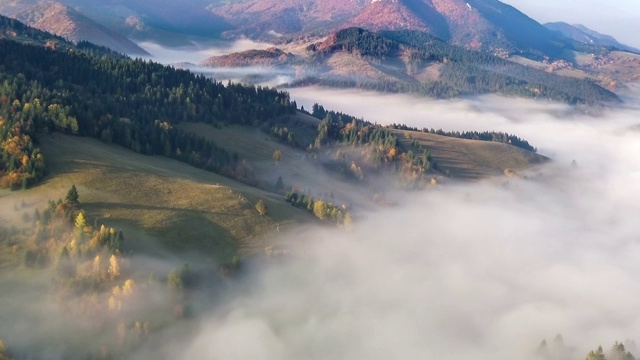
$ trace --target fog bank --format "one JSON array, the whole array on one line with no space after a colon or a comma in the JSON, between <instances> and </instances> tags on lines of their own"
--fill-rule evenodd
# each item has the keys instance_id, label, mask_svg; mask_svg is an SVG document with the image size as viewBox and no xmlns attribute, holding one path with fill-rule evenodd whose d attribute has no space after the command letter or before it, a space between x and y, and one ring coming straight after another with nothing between
<instances>
[{"instance_id":1,"label":"fog bank","mask_svg":"<svg viewBox=\"0 0 640 360\"><path fill-rule=\"evenodd\" d=\"M223 41L208 43L193 42L193 46L181 47L168 47L152 42L141 42L137 44L152 55L143 57L163 64L169 64L185 62L198 64L212 56L220 56L253 49L266 49L274 46L273 44L258 42L248 39L242 39L234 41Z\"/></svg>"},{"instance_id":2,"label":"fog bank","mask_svg":"<svg viewBox=\"0 0 640 360\"><path fill-rule=\"evenodd\" d=\"M515 132L555 157L555 161L528 174L528 179L495 180L430 188L426 192L397 195L398 207L365 214L350 231L321 228L298 229L286 235L295 245L292 258L273 262L242 283L226 302L200 323L197 336L139 350L135 358L234 359L322 359L331 358L354 359L421 358L452 359L532 359L540 341L562 333L567 347L556 353L558 359L584 359L588 351L602 344L607 350L616 340L624 341L640 334L640 321L636 301L640 294L640 247L637 220L640 215L640 132L627 130L640 119L638 110L624 109L608 111L605 116L593 117L578 113L563 105L492 97L457 101L416 101L410 97L362 94L346 96L347 92L333 91L328 95L320 93L317 100L331 109L344 111L383 123L402 122L412 125L451 129L491 129ZM293 92L300 104L303 92ZM569 165L574 158L578 166Z\"/></svg>"}]
</instances>

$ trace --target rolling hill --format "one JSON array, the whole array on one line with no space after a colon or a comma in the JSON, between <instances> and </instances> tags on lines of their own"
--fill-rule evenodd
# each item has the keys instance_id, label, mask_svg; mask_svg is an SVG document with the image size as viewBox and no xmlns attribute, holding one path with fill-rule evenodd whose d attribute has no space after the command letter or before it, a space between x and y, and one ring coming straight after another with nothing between
<instances>
[{"instance_id":1,"label":"rolling hill","mask_svg":"<svg viewBox=\"0 0 640 360\"><path fill-rule=\"evenodd\" d=\"M310 215L285 203L282 196L239 183L226 177L192 167L186 164L160 156L144 156L118 146L104 144L98 140L58 134L41 137L41 149L47 156L49 173L40 186L28 191L4 195L2 202L12 204L14 199L26 199L26 203L44 205L48 198L64 196L71 183L76 185L89 218L97 217L108 225L124 229L132 240L125 249L149 254L158 253L187 254L191 252L197 252L221 262L228 261L238 252L243 255L263 251L271 233L279 226L284 230L294 225L312 220ZM261 198L269 208L268 216L260 216L254 207Z\"/></svg>"}]
</instances>

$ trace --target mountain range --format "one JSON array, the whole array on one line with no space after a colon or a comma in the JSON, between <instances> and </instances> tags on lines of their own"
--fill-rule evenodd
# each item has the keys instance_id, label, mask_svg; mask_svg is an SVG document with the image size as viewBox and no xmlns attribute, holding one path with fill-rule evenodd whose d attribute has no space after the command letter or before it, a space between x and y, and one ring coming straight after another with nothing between
<instances>
[{"instance_id":1,"label":"mountain range","mask_svg":"<svg viewBox=\"0 0 640 360\"><path fill-rule=\"evenodd\" d=\"M636 53L640 53L639 49L623 44L610 35L602 34L583 25L577 24L572 25L564 22L555 22L551 23L546 23L545 26L550 30L558 32L563 36L579 42L601 46L612 47L622 50Z\"/></svg>"},{"instance_id":2,"label":"mountain range","mask_svg":"<svg viewBox=\"0 0 640 360\"><path fill-rule=\"evenodd\" d=\"M54 33L74 42L85 40L128 54L145 55L145 51L129 39L157 42L169 46L180 46L213 39L237 39L246 37L275 44L272 50L257 50L206 60L202 65L219 67L278 66L296 75L292 82L299 84L320 83L327 85L360 87L432 94L473 94L490 92L538 97L551 93L536 86L524 91L533 76L541 80L537 84L549 88L572 80L557 80L556 76L538 76L544 72L581 79L585 78L609 89L614 89L627 80L638 78L632 59L627 54L611 53L615 50L636 51L612 38L583 27L560 23L540 24L515 8L497 0L285 0L191 1L187 3L160 0L152 3L141 0L124 1L120 0L0 0L0 12L18 19L32 26ZM368 31L360 34L401 32L425 40L423 44L395 45L400 50L387 58L377 58L373 55L362 57L360 50L322 47L343 31L350 28ZM509 64L509 71L499 76L511 77L498 87L496 81L484 82L477 80L495 71L480 63L464 63L472 58L476 61L480 58L471 53L455 62L460 67L457 71L481 71L484 75L455 81L456 85L443 83L442 69L450 69L448 52L460 53L461 49L481 52L488 55L482 61L497 62L492 56L518 63L530 68L522 71L520 66ZM592 101L591 97L560 90L551 98L574 102ZM417 54L432 51L435 43L439 49L438 61ZM424 82L438 82L437 86L425 90ZM398 41L385 35L386 41ZM468 85L480 81L482 86ZM518 72L530 74L523 78ZM317 76L318 70L326 73Z\"/></svg>"},{"instance_id":3,"label":"mountain range","mask_svg":"<svg viewBox=\"0 0 640 360\"><path fill-rule=\"evenodd\" d=\"M389 92L405 92L439 98L455 97L474 94L497 93L508 96L517 96L552 99L572 103L600 103L618 100L616 95L588 80L561 76L506 60L497 56L452 45L433 36L417 31L386 31L374 32L355 27L339 31L322 41L309 45L304 53L296 55L277 48L262 50L251 50L227 55L210 57L201 65L215 68L244 67L253 72L252 76L260 78L260 74L271 74L262 67L276 68L275 77L280 73L294 74L289 86L323 85L334 87L357 88Z\"/></svg>"},{"instance_id":4,"label":"mountain range","mask_svg":"<svg viewBox=\"0 0 640 360\"><path fill-rule=\"evenodd\" d=\"M372 30L417 30L427 32L453 44L495 53L520 51L525 53L558 55L563 46L561 37L513 7L496 0L391 0L353 1L289 0L285 1L269 0L243 0L232 3L220 2L208 6L210 10L235 27L230 33L258 36L262 39L279 35L292 36L325 35L342 28L354 26Z\"/></svg>"},{"instance_id":5,"label":"mountain range","mask_svg":"<svg viewBox=\"0 0 640 360\"><path fill-rule=\"evenodd\" d=\"M81 0L0 0L0 13L17 18L33 26L65 36L74 41L81 39L112 47L116 50L133 50L120 35L139 40L155 41L171 45L186 44L192 39L248 37L277 43L299 39L326 36L348 27L358 27L373 31L388 30L414 30L426 32L452 44L500 55L519 53L538 59L546 57L557 58L575 41L600 46L613 46L623 50L632 49L586 28L573 26L571 31L559 31L558 23L543 25L511 6L496 0L243 0L232 1L214 0L197 0L186 3L162 0L151 2L140 0Z\"/></svg>"},{"instance_id":6,"label":"mountain range","mask_svg":"<svg viewBox=\"0 0 640 360\"><path fill-rule=\"evenodd\" d=\"M76 10L60 2L44 0L45 1L0 1L0 12L4 14L15 18L31 26L63 37L72 42L87 41L100 45L125 54L138 55L147 54L147 52L123 35L95 21Z\"/></svg>"}]
</instances>

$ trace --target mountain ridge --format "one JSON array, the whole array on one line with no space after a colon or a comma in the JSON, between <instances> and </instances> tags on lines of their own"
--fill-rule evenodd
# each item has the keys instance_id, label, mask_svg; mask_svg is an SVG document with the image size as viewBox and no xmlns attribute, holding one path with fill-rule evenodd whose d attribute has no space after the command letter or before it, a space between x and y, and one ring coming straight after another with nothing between
<instances>
[{"instance_id":1,"label":"mountain ridge","mask_svg":"<svg viewBox=\"0 0 640 360\"><path fill-rule=\"evenodd\" d=\"M639 49L627 45L620 42L612 36L600 33L585 26L580 24L569 24L565 22L553 22L544 24L544 26L553 31L559 32L559 33L568 38L587 44L599 45L604 46L614 47L621 50L636 53L640 53Z\"/></svg>"},{"instance_id":2,"label":"mountain ridge","mask_svg":"<svg viewBox=\"0 0 640 360\"><path fill-rule=\"evenodd\" d=\"M487 53L469 50L459 46L451 45L435 37L422 32L400 31L373 32L359 28L349 28L337 32L319 42L309 45L305 54L296 55L289 54L286 60L272 65L289 66L289 73L297 75L287 86L302 86L314 84L332 87L353 87L386 92L406 92L438 98L445 98L490 93L537 98L547 98L572 103L601 103L620 101L615 94L587 80L564 77L515 63ZM264 65L264 54L250 50L244 52L217 57L212 57L204 61L201 65L213 67L247 67ZM281 50L271 50L271 60L278 54L286 54Z\"/></svg>"},{"instance_id":3,"label":"mountain ridge","mask_svg":"<svg viewBox=\"0 0 640 360\"><path fill-rule=\"evenodd\" d=\"M5 1L4 6L0 2L0 10L5 14L35 28L61 36L75 43L82 41L87 41L123 53L134 55L149 55L146 51L124 36L91 19L80 12L60 2L45 0L45 1L17 3L21 6L15 6L12 10Z\"/></svg>"},{"instance_id":4,"label":"mountain ridge","mask_svg":"<svg viewBox=\"0 0 640 360\"><path fill-rule=\"evenodd\" d=\"M231 22L236 21L236 28L231 34L269 38L268 31L274 31L290 37L314 35L324 35L348 27L361 27L371 31L388 30L412 30L425 31L453 44L494 53L531 53L541 57L545 55L557 56L561 53L563 46L558 35L511 6L496 0L389 0L353 1L342 4L340 14L333 23L319 21L319 7L314 1L310 4L302 0L289 0L285 2L278 2L274 0L243 0L230 4L220 1L209 6L209 10ZM270 28L276 18L281 23L294 22L295 26Z\"/></svg>"}]
</instances>

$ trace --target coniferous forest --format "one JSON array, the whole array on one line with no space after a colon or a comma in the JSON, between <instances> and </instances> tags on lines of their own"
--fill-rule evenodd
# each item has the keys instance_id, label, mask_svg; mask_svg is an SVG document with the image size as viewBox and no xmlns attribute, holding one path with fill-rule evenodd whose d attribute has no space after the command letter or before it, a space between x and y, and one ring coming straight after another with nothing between
<instances>
[{"instance_id":1,"label":"coniferous forest","mask_svg":"<svg viewBox=\"0 0 640 360\"><path fill-rule=\"evenodd\" d=\"M236 124L256 126L276 117L294 112L297 104L290 102L288 94L273 89L216 82L203 76L142 60L105 56L97 57L82 51L57 50L1 39L0 44L0 107L1 114L0 133L3 145L0 184L4 187L16 188L28 186L42 177L45 171L40 153L35 142L37 133L57 132L98 138L106 142L119 144L137 152L148 155L165 155L207 170L214 171L244 181L251 181L250 175L235 176L246 173L238 156L196 135L185 133L175 128L175 124L185 121L203 122L215 125Z\"/></svg>"}]
</instances>

